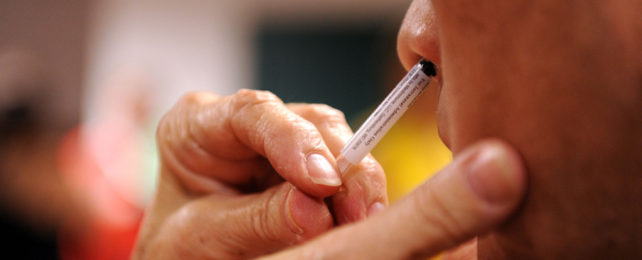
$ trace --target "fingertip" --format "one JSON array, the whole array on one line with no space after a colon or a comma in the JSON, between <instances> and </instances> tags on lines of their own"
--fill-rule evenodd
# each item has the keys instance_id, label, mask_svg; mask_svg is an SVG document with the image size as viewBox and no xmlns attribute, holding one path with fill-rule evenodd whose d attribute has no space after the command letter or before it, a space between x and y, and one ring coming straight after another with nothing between
<instances>
[{"instance_id":1,"label":"fingertip","mask_svg":"<svg viewBox=\"0 0 642 260\"><path fill-rule=\"evenodd\" d=\"M510 208L518 203L525 191L526 185L526 179L525 170L522 164L521 159L517 151L504 142L497 140L491 140L480 144L478 150L474 156L472 161L467 165L466 176L468 182L471 188L482 200L491 205Z\"/></svg>"},{"instance_id":2,"label":"fingertip","mask_svg":"<svg viewBox=\"0 0 642 260\"><path fill-rule=\"evenodd\" d=\"M341 179L333 172L334 166L317 147L311 151L306 153L306 149L297 148L297 151L283 151L275 155L268 157L275 171L284 179L300 191L305 193L310 196L321 199L334 195L341 187L343 183Z\"/></svg>"},{"instance_id":3,"label":"fingertip","mask_svg":"<svg viewBox=\"0 0 642 260\"><path fill-rule=\"evenodd\" d=\"M387 211L393 213L396 209L403 220L399 221L400 230L413 230L416 238L424 242L408 243L407 248L428 255L442 251L487 231L500 224L512 214L522 200L526 187L526 181L525 171L518 152L506 143L496 140L485 140L471 146L455 156L455 160L438 174L419 187L407 197L397 203L395 208Z\"/></svg>"},{"instance_id":4,"label":"fingertip","mask_svg":"<svg viewBox=\"0 0 642 260\"><path fill-rule=\"evenodd\" d=\"M367 156L359 165L353 167L348 171L343 174L344 185L333 197L333 207L335 218L339 225L350 223L364 219L386 207L388 201L387 196L385 176L382 168L371 156Z\"/></svg>"},{"instance_id":5,"label":"fingertip","mask_svg":"<svg viewBox=\"0 0 642 260\"><path fill-rule=\"evenodd\" d=\"M296 234L301 236L305 240L316 236L328 230L333 227L333 219L327 206L322 199L311 197L295 187L292 187L286 199L286 208L288 220L287 222L291 230Z\"/></svg>"},{"instance_id":6,"label":"fingertip","mask_svg":"<svg viewBox=\"0 0 642 260\"><path fill-rule=\"evenodd\" d=\"M324 156L316 153L312 153L307 156L306 160L306 164L309 176L312 182L321 185L332 187L338 187L342 185L342 182L340 177L335 166L332 165L328 159Z\"/></svg>"},{"instance_id":7,"label":"fingertip","mask_svg":"<svg viewBox=\"0 0 642 260\"><path fill-rule=\"evenodd\" d=\"M313 151L306 153L302 151L303 156L298 157L297 161L290 161L289 164L300 164L296 168L301 169L298 171L294 171L294 168L286 169L282 169L281 174L287 180L303 192L310 196L321 199L334 195L339 191L344 183L340 177L331 154L322 152L317 147Z\"/></svg>"}]
</instances>

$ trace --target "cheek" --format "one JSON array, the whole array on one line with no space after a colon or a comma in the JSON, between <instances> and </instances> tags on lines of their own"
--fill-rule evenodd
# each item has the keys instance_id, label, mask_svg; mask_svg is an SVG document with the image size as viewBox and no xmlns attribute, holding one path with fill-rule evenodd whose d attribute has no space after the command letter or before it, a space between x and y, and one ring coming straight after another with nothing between
<instances>
[{"instance_id":1,"label":"cheek","mask_svg":"<svg viewBox=\"0 0 642 260\"><path fill-rule=\"evenodd\" d=\"M466 147L482 138L503 136L514 127L523 125L529 114L522 108L527 102L518 102L517 94L511 87L503 88L490 79L481 81L463 77L457 77L445 83L440 96L438 114L440 136L455 155ZM489 72L480 69L478 73L490 73L486 75L495 75L496 72Z\"/></svg>"},{"instance_id":2,"label":"cheek","mask_svg":"<svg viewBox=\"0 0 642 260\"><path fill-rule=\"evenodd\" d=\"M461 150L481 136L483 132L488 132L483 128L490 123L486 113L491 105L483 102L482 94L476 87L471 89L463 86L473 86L469 84L461 83L455 80L444 84L440 97L438 108L438 123L440 136L448 148L456 155Z\"/></svg>"},{"instance_id":3,"label":"cheek","mask_svg":"<svg viewBox=\"0 0 642 260\"><path fill-rule=\"evenodd\" d=\"M512 88L518 84L524 84L523 80L514 80L523 77L517 71L530 63L535 58L525 57L525 51L514 46L515 38L521 35L520 26L508 26L502 22L513 21L515 7L509 1L483 2L472 3L458 0L442 1L436 0L434 4L440 27L440 43L444 83L440 101L441 127L442 136L446 136L453 154L481 138L498 136L500 128L508 124L507 113L516 111L508 111L516 97L518 89ZM507 28L511 30L501 31L497 28Z\"/></svg>"}]
</instances>

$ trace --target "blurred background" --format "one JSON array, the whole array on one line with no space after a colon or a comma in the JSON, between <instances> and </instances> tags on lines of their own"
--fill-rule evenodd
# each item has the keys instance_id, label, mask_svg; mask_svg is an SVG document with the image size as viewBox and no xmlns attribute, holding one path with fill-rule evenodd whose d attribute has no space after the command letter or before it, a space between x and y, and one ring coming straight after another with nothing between
<instances>
[{"instance_id":1,"label":"blurred background","mask_svg":"<svg viewBox=\"0 0 642 260\"><path fill-rule=\"evenodd\" d=\"M186 0L142 1L110 0L0 0L0 226L4 253L24 259L128 259L144 209L153 194L158 166L153 132L161 116L186 92L202 89L226 96L242 88L270 90L287 102L325 103L342 110L355 130L405 73L396 56L396 35L410 0L245 0L223 1ZM372 152L386 170L391 201L398 199L449 161L450 154L438 139L434 115L436 103L436 91L430 88Z\"/></svg>"}]
</instances>

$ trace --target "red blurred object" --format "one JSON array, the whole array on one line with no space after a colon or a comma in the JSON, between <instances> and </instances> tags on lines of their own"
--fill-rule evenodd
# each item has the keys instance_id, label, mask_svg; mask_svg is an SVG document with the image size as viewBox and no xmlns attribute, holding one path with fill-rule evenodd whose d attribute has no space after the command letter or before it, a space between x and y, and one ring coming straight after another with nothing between
<instances>
[{"instance_id":1,"label":"red blurred object","mask_svg":"<svg viewBox=\"0 0 642 260\"><path fill-rule=\"evenodd\" d=\"M59 232L60 259L129 259L136 237L143 213L142 209L123 198L105 178L98 165L82 142L81 133L82 128L78 127L69 133L63 140L59 149L59 161L62 177L69 185L85 198L90 207L86 216L88 225L80 229L74 228L74 223L69 223L68 228Z\"/></svg>"}]
</instances>

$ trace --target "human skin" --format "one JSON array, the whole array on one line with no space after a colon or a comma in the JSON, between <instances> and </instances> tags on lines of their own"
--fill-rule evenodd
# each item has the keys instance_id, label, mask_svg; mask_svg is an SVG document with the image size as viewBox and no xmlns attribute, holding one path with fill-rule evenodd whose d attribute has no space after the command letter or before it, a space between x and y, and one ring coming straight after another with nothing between
<instances>
[{"instance_id":1,"label":"human skin","mask_svg":"<svg viewBox=\"0 0 642 260\"><path fill-rule=\"evenodd\" d=\"M221 97L208 93L192 93L183 98L161 121L157 134L161 158L161 173L155 199L146 213L133 255L133 259L228 259L256 257L278 252L267 257L303 259L344 259L348 258L393 259L433 255L487 231L507 218L519 204L526 187L524 171L519 155L503 141L490 139L479 142L460 154L449 166L391 208L386 210L385 181L381 167L369 156L360 165L340 175L341 179L329 180L329 174L318 175L319 167L310 167L310 153L326 157L331 165L351 132L340 112L323 105L285 104L269 92L241 90L236 95ZM311 240L315 240L297 247L290 247ZM314 175L326 178L314 181ZM328 232L337 224L342 227Z\"/></svg>"},{"instance_id":2,"label":"human skin","mask_svg":"<svg viewBox=\"0 0 642 260\"><path fill-rule=\"evenodd\" d=\"M408 68L422 57L435 62L441 69L442 84L439 97L438 116L440 135L455 156L471 144L489 136L501 138L515 147L524 158L529 178L527 197L518 213L503 226L478 239L478 257L486 259L515 258L519 259L596 258L640 258L642 254L642 208L638 205L642 194L642 135L642 47L642 21L639 17L642 1L509 1L415 0L411 5L399 34L398 52L404 66Z\"/></svg>"},{"instance_id":3,"label":"human skin","mask_svg":"<svg viewBox=\"0 0 642 260\"><path fill-rule=\"evenodd\" d=\"M334 158L351 134L342 113L325 105L303 104L284 104L270 92L242 90L234 95L225 97L203 92L187 94L161 121L157 133L161 162L160 178L154 201L148 210L139 235L134 255L134 259L223 259L257 257L307 240L330 229L336 224L344 224L363 219L367 215L382 210L387 204L385 177L379 164L369 156L353 171L338 176ZM328 162L314 164L324 160Z\"/></svg>"},{"instance_id":4,"label":"human skin","mask_svg":"<svg viewBox=\"0 0 642 260\"><path fill-rule=\"evenodd\" d=\"M640 209L635 203L640 193L640 80L640 21L635 19L639 4L633 1L588 4L580 1L496 2L435 1L435 10L430 1L413 1L399 36L399 56L407 68L422 56L440 65L439 127L442 138L454 153L453 163L392 207L364 219L365 213L359 213L361 222L345 225L319 236L330 228L328 207L318 199L335 194L339 188L316 188L292 175L279 171L278 163L272 165L287 182L281 183L279 178L259 178L261 186L281 185L258 194L246 195L219 183L227 177L208 171L189 179L172 167L165 167L161 174L159 193L146 219L134 258L177 257L212 257L221 252L226 256L247 257L273 252L304 241L308 242L267 257L331 259L352 258L393 259L429 256L469 241L449 257L516 258L571 258L634 257L639 254ZM313 206L300 209L317 220L302 239L292 235L282 217L280 200L262 200L278 193L286 200L295 189L290 185L306 190L295 197ZM201 101L218 101L206 94L197 94L175 108L183 117L170 113L167 118L226 119L226 110L203 114L187 108ZM528 195L517 215L505 221L520 203L526 183L522 157L529 175ZM290 135L270 135L297 141L297 129L308 133L311 128L295 124L294 131L286 121ZM222 145L236 142L235 136L207 130ZM268 232L269 236L245 236L266 226L276 226L282 232ZM236 226L246 220L247 213L258 213L260 221L248 221L258 226ZM273 162L288 154L265 154L259 149L254 151ZM244 207L254 202L273 201L261 207ZM239 206L259 211L237 210ZM160 152L172 150L162 146ZM236 196L232 199L220 193ZM159 138L166 136L159 130Z\"/></svg>"}]
</instances>

